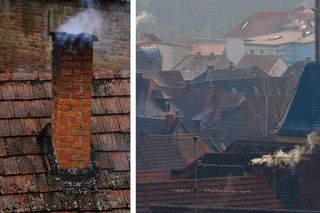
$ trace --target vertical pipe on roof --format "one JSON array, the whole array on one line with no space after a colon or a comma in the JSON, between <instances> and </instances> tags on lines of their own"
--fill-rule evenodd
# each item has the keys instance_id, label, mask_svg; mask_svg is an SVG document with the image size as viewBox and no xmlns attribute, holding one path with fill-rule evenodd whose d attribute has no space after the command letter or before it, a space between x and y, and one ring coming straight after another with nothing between
<instances>
[{"instance_id":1,"label":"vertical pipe on roof","mask_svg":"<svg viewBox=\"0 0 320 213\"><path fill-rule=\"evenodd\" d=\"M319 24L320 18L319 14L320 6L320 0L315 0L315 11L314 9L315 15L315 60L316 62L320 62L320 51L319 53L320 49L319 48L320 34L319 29L320 31Z\"/></svg>"}]
</instances>

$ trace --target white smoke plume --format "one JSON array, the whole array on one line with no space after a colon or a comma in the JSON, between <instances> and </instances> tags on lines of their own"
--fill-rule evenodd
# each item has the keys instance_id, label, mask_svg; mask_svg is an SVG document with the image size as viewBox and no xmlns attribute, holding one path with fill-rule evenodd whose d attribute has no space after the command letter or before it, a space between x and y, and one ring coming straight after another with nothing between
<instances>
[{"instance_id":1,"label":"white smoke plume","mask_svg":"<svg viewBox=\"0 0 320 213\"><path fill-rule=\"evenodd\" d=\"M139 25L141 23L151 23L155 24L155 19L154 15L145 11L142 11L136 18L136 24Z\"/></svg>"},{"instance_id":2,"label":"white smoke plume","mask_svg":"<svg viewBox=\"0 0 320 213\"><path fill-rule=\"evenodd\" d=\"M65 32L71 34L89 33L90 34L100 34L99 31L101 30L101 26L103 22L103 17L101 12L97 10L92 8L96 1L94 0L87 0L83 1L88 8L83 11L78 13L74 16L71 18L61 26L58 29L59 32Z\"/></svg>"},{"instance_id":3,"label":"white smoke plume","mask_svg":"<svg viewBox=\"0 0 320 213\"><path fill-rule=\"evenodd\" d=\"M264 165L268 167L290 168L294 168L302 159L303 157L310 156L315 146L315 144L320 143L320 133L312 132L312 133L308 135L307 142L305 145L301 146L295 146L295 148L286 153L282 150L281 149L273 154L271 154L265 155L260 158L255 158L250 161L251 165Z\"/></svg>"}]
</instances>

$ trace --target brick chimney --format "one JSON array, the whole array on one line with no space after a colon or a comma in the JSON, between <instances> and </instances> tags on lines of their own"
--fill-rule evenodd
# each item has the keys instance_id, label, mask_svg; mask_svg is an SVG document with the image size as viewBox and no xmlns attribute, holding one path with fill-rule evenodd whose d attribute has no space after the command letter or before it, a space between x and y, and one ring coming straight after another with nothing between
<instances>
[{"instance_id":1,"label":"brick chimney","mask_svg":"<svg viewBox=\"0 0 320 213\"><path fill-rule=\"evenodd\" d=\"M92 99L93 77L92 63L93 59L93 42L99 40L95 36L88 34L70 34L57 32L51 33L53 44L52 59L53 67L52 90L53 98L51 114L52 126L51 135L56 163L59 170L65 170L76 171L82 169L89 168L91 164L90 158L91 148L91 109Z\"/></svg>"}]
</instances>

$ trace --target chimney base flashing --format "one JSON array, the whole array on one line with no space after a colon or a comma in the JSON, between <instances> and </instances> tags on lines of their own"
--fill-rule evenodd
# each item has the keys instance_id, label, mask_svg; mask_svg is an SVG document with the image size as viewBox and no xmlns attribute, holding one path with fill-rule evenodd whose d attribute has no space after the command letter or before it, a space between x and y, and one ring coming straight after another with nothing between
<instances>
[{"instance_id":1,"label":"chimney base flashing","mask_svg":"<svg viewBox=\"0 0 320 213\"><path fill-rule=\"evenodd\" d=\"M62 189L64 193L69 194L86 194L90 192L97 191L97 187L96 180L100 176L99 169L95 167L94 161L95 157L94 153L91 154L91 166L87 168L81 168L77 169L73 168L69 170L70 169L59 169L58 166L55 155L54 154L54 150L51 135L51 124L48 124L41 132L37 140L38 144L43 155L43 159L48 169L47 175L51 178L58 182Z\"/></svg>"}]
</instances>

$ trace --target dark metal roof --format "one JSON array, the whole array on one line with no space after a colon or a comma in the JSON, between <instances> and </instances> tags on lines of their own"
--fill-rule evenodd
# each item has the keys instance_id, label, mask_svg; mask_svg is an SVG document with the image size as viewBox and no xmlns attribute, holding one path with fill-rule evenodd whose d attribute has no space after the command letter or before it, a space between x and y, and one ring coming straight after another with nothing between
<instances>
[{"instance_id":1,"label":"dark metal roof","mask_svg":"<svg viewBox=\"0 0 320 213\"><path fill-rule=\"evenodd\" d=\"M162 69L162 57L159 49L155 46L144 46L146 47L141 47L137 48L136 57L136 62L137 70L154 70L161 71Z\"/></svg>"},{"instance_id":2,"label":"dark metal roof","mask_svg":"<svg viewBox=\"0 0 320 213\"><path fill-rule=\"evenodd\" d=\"M320 77L320 63L309 63L305 68L303 74L302 74L297 87L292 97L287 109L278 125L277 132L279 135L296 136L305 136L313 131L320 131L320 83L319 85Z\"/></svg>"}]
</instances>

